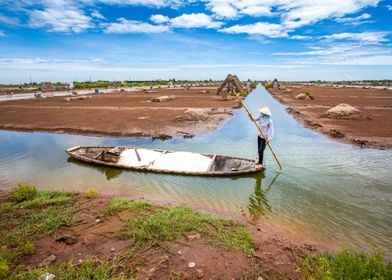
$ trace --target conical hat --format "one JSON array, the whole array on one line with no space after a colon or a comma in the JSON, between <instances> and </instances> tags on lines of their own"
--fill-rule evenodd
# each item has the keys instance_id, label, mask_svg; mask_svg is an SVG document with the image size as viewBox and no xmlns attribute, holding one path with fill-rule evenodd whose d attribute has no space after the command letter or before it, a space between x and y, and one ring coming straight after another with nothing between
<instances>
[{"instance_id":1,"label":"conical hat","mask_svg":"<svg viewBox=\"0 0 392 280\"><path fill-rule=\"evenodd\" d=\"M260 109L259 108L259 112L266 115L272 116L272 114L269 108L268 107L264 107Z\"/></svg>"}]
</instances>

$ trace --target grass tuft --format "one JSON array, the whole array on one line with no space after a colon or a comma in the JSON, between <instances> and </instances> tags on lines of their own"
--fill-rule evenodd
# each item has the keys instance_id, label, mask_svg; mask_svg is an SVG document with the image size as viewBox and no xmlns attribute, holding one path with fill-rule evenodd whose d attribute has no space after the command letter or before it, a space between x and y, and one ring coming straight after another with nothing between
<instances>
[{"instance_id":1,"label":"grass tuft","mask_svg":"<svg viewBox=\"0 0 392 280\"><path fill-rule=\"evenodd\" d=\"M71 201L72 199L72 195L68 193L57 191L39 191L33 199L21 202L17 206L21 208L39 208L48 206L53 205L58 205L65 204Z\"/></svg>"},{"instance_id":2,"label":"grass tuft","mask_svg":"<svg viewBox=\"0 0 392 280\"><path fill-rule=\"evenodd\" d=\"M73 199L72 195L63 192L49 191L41 191L36 193L33 197L27 200L23 200L19 203L13 202L7 202L0 204L0 212L1 216L0 223L0 234L2 237L0 240L0 245L8 245L13 243L18 244L22 243L36 234L49 233L54 232L60 225L68 225L72 222L73 212L69 209L68 205Z\"/></svg>"},{"instance_id":3,"label":"grass tuft","mask_svg":"<svg viewBox=\"0 0 392 280\"><path fill-rule=\"evenodd\" d=\"M87 199L94 199L99 197L99 191L97 189L93 188L89 188L84 191L84 194Z\"/></svg>"},{"instance_id":4,"label":"grass tuft","mask_svg":"<svg viewBox=\"0 0 392 280\"><path fill-rule=\"evenodd\" d=\"M26 272L22 272L16 276L16 279L33 280L39 279L46 273L50 273L55 275L57 277L55 279L92 279L96 280L117 279L129 279L129 277L112 277L111 274L112 267L110 262L104 262L94 257L92 257L83 261L80 265L73 264L72 261L67 262L62 264L45 268L38 268L30 270Z\"/></svg>"},{"instance_id":5,"label":"grass tuft","mask_svg":"<svg viewBox=\"0 0 392 280\"><path fill-rule=\"evenodd\" d=\"M181 206L163 210L155 213L147 217L139 217L129 220L121 235L126 238L133 238L136 242L147 243L152 243L167 240L174 240L188 232L193 231L205 234L211 238L214 243L233 249L239 248L251 253L254 249L254 243L249 233L244 226L236 224L231 221L215 218L207 214L196 212L189 208Z\"/></svg>"},{"instance_id":6,"label":"grass tuft","mask_svg":"<svg viewBox=\"0 0 392 280\"><path fill-rule=\"evenodd\" d=\"M10 251L5 247L0 247L0 279L4 279L10 272L10 267L12 260L13 257Z\"/></svg>"},{"instance_id":7,"label":"grass tuft","mask_svg":"<svg viewBox=\"0 0 392 280\"><path fill-rule=\"evenodd\" d=\"M152 207L153 206L149 203L144 201L131 201L127 199L123 198L114 198L110 200L109 204L103 212L107 215L114 215L122 211L127 210L133 212L141 212L148 209Z\"/></svg>"},{"instance_id":8,"label":"grass tuft","mask_svg":"<svg viewBox=\"0 0 392 280\"><path fill-rule=\"evenodd\" d=\"M30 200L34 198L37 193L36 187L26 183L20 183L14 188L12 192L12 196L16 202L21 202L26 200Z\"/></svg>"},{"instance_id":9,"label":"grass tuft","mask_svg":"<svg viewBox=\"0 0 392 280\"><path fill-rule=\"evenodd\" d=\"M377 279L381 280L386 279L392 279L392 263L387 264L384 260L384 255L378 252L371 255L367 255L363 253L350 250L343 250L335 254L325 254L307 257L302 262L300 266L301 272L304 279L324 280L343 279L353 280L372 279Z\"/></svg>"},{"instance_id":10,"label":"grass tuft","mask_svg":"<svg viewBox=\"0 0 392 280\"><path fill-rule=\"evenodd\" d=\"M35 253L36 249L35 245L29 240L28 239L21 242L19 242L18 247L21 253L25 255L30 255Z\"/></svg>"},{"instance_id":11,"label":"grass tuft","mask_svg":"<svg viewBox=\"0 0 392 280\"><path fill-rule=\"evenodd\" d=\"M9 274L10 270L10 265L9 261L3 258L0 258L0 279L3 279Z\"/></svg>"}]
</instances>

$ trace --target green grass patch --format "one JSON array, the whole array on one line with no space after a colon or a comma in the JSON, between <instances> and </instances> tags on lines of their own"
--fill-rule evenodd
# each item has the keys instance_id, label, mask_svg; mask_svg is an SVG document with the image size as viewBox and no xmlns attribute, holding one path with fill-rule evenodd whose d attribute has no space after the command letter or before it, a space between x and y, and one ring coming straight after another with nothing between
<instances>
[{"instance_id":1,"label":"green grass patch","mask_svg":"<svg viewBox=\"0 0 392 280\"><path fill-rule=\"evenodd\" d=\"M252 81L250 85L251 89L255 89L257 86L257 82L254 81L253 83Z\"/></svg>"},{"instance_id":2,"label":"green grass patch","mask_svg":"<svg viewBox=\"0 0 392 280\"><path fill-rule=\"evenodd\" d=\"M300 265L301 273L304 279L319 280L332 280L336 279L359 280L368 279L381 280L392 279L392 264L384 262L384 255L381 253L376 253L369 255L351 250L343 250L335 254L326 254L311 256L304 259Z\"/></svg>"},{"instance_id":3,"label":"green grass patch","mask_svg":"<svg viewBox=\"0 0 392 280\"><path fill-rule=\"evenodd\" d=\"M215 218L207 214L196 212L189 208L181 206L165 209L158 212L154 213L147 217L139 217L129 220L127 224L119 236L126 238L130 238L134 239L136 243L149 244L153 244L161 241L170 240L174 240L188 232L194 231L205 234L210 237L213 243L233 249L239 248L247 252L251 252L255 249L253 241L245 227L228 220Z\"/></svg>"},{"instance_id":4,"label":"green grass patch","mask_svg":"<svg viewBox=\"0 0 392 280\"><path fill-rule=\"evenodd\" d=\"M89 280L132 279L128 277L114 277L112 272L113 268L113 262L107 261L101 261L96 258L90 258L83 261L82 265L75 265L70 261L59 265L47 267L48 268L34 269L14 274L14 279L29 280L34 280L39 279L46 273L50 273L56 276L55 279L58 280L72 280L76 279L81 280Z\"/></svg>"},{"instance_id":5,"label":"green grass patch","mask_svg":"<svg viewBox=\"0 0 392 280\"><path fill-rule=\"evenodd\" d=\"M110 200L109 205L105 208L104 213L107 215L114 215L122 211L127 210L133 212L141 212L152 208L152 206L150 203L143 201L131 201L127 199L123 198L114 198Z\"/></svg>"},{"instance_id":6,"label":"green grass patch","mask_svg":"<svg viewBox=\"0 0 392 280\"><path fill-rule=\"evenodd\" d=\"M17 204L16 207L23 208L32 208L45 207L51 205L55 205L66 204L72 200L72 195L68 193L57 191L39 191L33 199L25 201L22 202Z\"/></svg>"},{"instance_id":7,"label":"green grass patch","mask_svg":"<svg viewBox=\"0 0 392 280\"><path fill-rule=\"evenodd\" d=\"M41 192L36 192L36 194L28 199L21 200L21 202L5 202L0 204L0 212L1 216L0 223L0 245L8 245L14 243L21 245L36 234L49 233L54 232L60 225L68 225L72 223L73 211L68 205L73 199L72 195L63 192L51 191L43 191ZM31 248L24 248L29 252Z\"/></svg>"},{"instance_id":8,"label":"green grass patch","mask_svg":"<svg viewBox=\"0 0 392 280\"><path fill-rule=\"evenodd\" d=\"M12 195L13 199L17 202L21 202L27 200L33 199L37 193L35 186L25 183L19 183L12 191Z\"/></svg>"},{"instance_id":9,"label":"green grass patch","mask_svg":"<svg viewBox=\"0 0 392 280\"><path fill-rule=\"evenodd\" d=\"M43 209L39 211L17 211L1 219L0 224L0 235L1 233L0 243L5 245L11 243L18 242L37 234L48 233L52 233L59 227L63 225L69 225L71 219L73 214L66 206L62 206L58 207L51 207Z\"/></svg>"}]
</instances>

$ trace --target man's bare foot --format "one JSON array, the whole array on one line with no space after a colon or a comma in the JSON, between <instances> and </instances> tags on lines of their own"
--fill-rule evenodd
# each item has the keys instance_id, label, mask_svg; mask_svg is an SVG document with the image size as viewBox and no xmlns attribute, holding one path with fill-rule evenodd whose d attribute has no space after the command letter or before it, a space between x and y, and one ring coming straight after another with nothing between
<instances>
[{"instance_id":1,"label":"man's bare foot","mask_svg":"<svg viewBox=\"0 0 392 280\"><path fill-rule=\"evenodd\" d=\"M257 169L262 169L263 167L263 165L258 163L255 165L256 170Z\"/></svg>"}]
</instances>

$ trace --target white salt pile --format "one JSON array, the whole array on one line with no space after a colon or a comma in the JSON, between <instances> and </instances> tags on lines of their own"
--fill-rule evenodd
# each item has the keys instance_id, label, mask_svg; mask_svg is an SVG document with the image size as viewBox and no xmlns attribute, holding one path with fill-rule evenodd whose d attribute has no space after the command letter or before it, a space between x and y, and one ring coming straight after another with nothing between
<instances>
[{"instance_id":1,"label":"white salt pile","mask_svg":"<svg viewBox=\"0 0 392 280\"><path fill-rule=\"evenodd\" d=\"M207 171L213 161L210 157L194 153L188 152L173 152L165 153L144 149L127 149L122 152L119 159L118 163L127 166L132 166L136 167L147 166L152 169L157 169L173 171L198 172L203 172Z\"/></svg>"},{"instance_id":2,"label":"white salt pile","mask_svg":"<svg viewBox=\"0 0 392 280\"><path fill-rule=\"evenodd\" d=\"M326 111L323 115L323 116L333 118L354 118L359 116L360 114L360 110L348 104L342 103Z\"/></svg>"},{"instance_id":3,"label":"white salt pile","mask_svg":"<svg viewBox=\"0 0 392 280\"><path fill-rule=\"evenodd\" d=\"M172 153L162 154L159 158L158 157L150 168L157 169L161 169L173 171L201 172L207 171L210 166L212 159L206 156L198 154L187 152L174 152Z\"/></svg>"},{"instance_id":4,"label":"white salt pile","mask_svg":"<svg viewBox=\"0 0 392 280\"><path fill-rule=\"evenodd\" d=\"M122 152L119 159L118 164L121 164L127 166L134 166L138 167L142 166L146 166L158 158L161 154L161 152L154 151L146 149L134 149L127 149Z\"/></svg>"}]
</instances>

